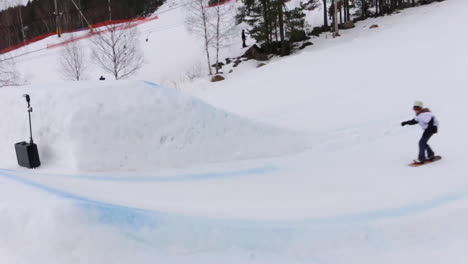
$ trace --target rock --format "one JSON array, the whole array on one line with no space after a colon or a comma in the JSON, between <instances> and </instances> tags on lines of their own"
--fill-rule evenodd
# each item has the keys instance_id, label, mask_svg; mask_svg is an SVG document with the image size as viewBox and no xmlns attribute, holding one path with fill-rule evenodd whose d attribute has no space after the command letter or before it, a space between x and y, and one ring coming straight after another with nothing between
<instances>
[{"instance_id":1,"label":"rock","mask_svg":"<svg viewBox=\"0 0 468 264\"><path fill-rule=\"evenodd\" d=\"M221 69L225 64L221 62L217 63L219 64L213 64L212 67L214 68Z\"/></svg>"},{"instance_id":2,"label":"rock","mask_svg":"<svg viewBox=\"0 0 468 264\"><path fill-rule=\"evenodd\" d=\"M257 66L257 68L260 68L266 66L266 64L264 63L259 63Z\"/></svg>"},{"instance_id":3,"label":"rock","mask_svg":"<svg viewBox=\"0 0 468 264\"><path fill-rule=\"evenodd\" d=\"M241 62L240 58L237 58L237 59L234 63L233 67L237 67L242 61Z\"/></svg>"},{"instance_id":4,"label":"rock","mask_svg":"<svg viewBox=\"0 0 468 264\"><path fill-rule=\"evenodd\" d=\"M232 68L229 72L229 74L233 72Z\"/></svg>"},{"instance_id":5,"label":"rock","mask_svg":"<svg viewBox=\"0 0 468 264\"><path fill-rule=\"evenodd\" d=\"M310 46L314 44L311 42L306 42L304 43L303 43L299 49L301 50L308 46Z\"/></svg>"},{"instance_id":6,"label":"rock","mask_svg":"<svg viewBox=\"0 0 468 264\"><path fill-rule=\"evenodd\" d=\"M254 59L258 61L266 61L269 59L267 54L259 47L255 44L246 51L242 57L245 58L250 59Z\"/></svg>"},{"instance_id":7,"label":"rock","mask_svg":"<svg viewBox=\"0 0 468 264\"><path fill-rule=\"evenodd\" d=\"M379 28L379 25L375 24L373 25L372 25L369 27L370 29Z\"/></svg>"},{"instance_id":8,"label":"rock","mask_svg":"<svg viewBox=\"0 0 468 264\"><path fill-rule=\"evenodd\" d=\"M350 29L355 27L355 25L353 21L348 21L346 22L342 24L341 23L341 28L347 30L345 29Z\"/></svg>"},{"instance_id":9,"label":"rock","mask_svg":"<svg viewBox=\"0 0 468 264\"><path fill-rule=\"evenodd\" d=\"M233 61L229 58L224 59L226 60L226 65L228 65Z\"/></svg>"},{"instance_id":10,"label":"rock","mask_svg":"<svg viewBox=\"0 0 468 264\"><path fill-rule=\"evenodd\" d=\"M422 0L419 2L421 5L425 5L430 4L437 1L438 2L443 2L443 0Z\"/></svg>"},{"instance_id":11,"label":"rock","mask_svg":"<svg viewBox=\"0 0 468 264\"><path fill-rule=\"evenodd\" d=\"M217 82L225 80L225 78L221 75L216 75L212 77L211 82Z\"/></svg>"},{"instance_id":12,"label":"rock","mask_svg":"<svg viewBox=\"0 0 468 264\"><path fill-rule=\"evenodd\" d=\"M310 35L318 37L324 32L325 32L324 28L326 27L322 26L320 27L314 27L310 33Z\"/></svg>"}]
</instances>

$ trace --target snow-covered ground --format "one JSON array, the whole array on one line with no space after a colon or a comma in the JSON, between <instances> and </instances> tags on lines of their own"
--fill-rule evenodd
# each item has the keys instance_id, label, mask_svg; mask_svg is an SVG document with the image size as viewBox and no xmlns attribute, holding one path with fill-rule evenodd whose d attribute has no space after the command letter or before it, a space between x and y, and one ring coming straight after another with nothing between
<instances>
[{"instance_id":1,"label":"snow-covered ground","mask_svg":"<svg viewBox=\"0 0 468 264\"><path fill-rule=\"evenodd\" d=\"M44 84L54 78L50 72L57 50L49 50L22 58L17 67L30 72L31 87L0 89L1 145L7 145L0 152L0 244L0 262L9 263L375 263L463 263L467 262L468 178L463 147L468 143L463 115L468 77L464 72L468 67L467 38L458 30L466 25L465 13L468 3L463 0L451 0L406 10L399 14L360 22L354 30L343 31L340 39L313 38L315 45L291 57L275 59L262 68L245 63L225 81L213 84L201 79L190 82L178 82L176 91L138 81L73 84ZM181 28L177 31L154 31L147 45L148 66L136 77L162 84L180 72L192 54L195 62L203 57L194 39ZM405 166L416 156L417 144L421 132L419 127L401 127L400 122L412 118L412 102L421 99L434 111L441 123L440 132L430 142L436 152L444 157L442 161L418 168ZM33 171L16 168L12 143L27 138L25 104L20 96L26 91L33 95L34 123L38 143L44 157L44 167ZM166 134L190 141L193 147L176 152L161 147L161 140ZM181 165L169 162L162 168L160 158L167 150L168 160L196 161ZM178 19L161 16L153 25L169 25ZM186 38L182 43L195 43L172 52L179 38ZM156 43L166 46L165 52L148 51ZM113 149L130 150L126 153L111 153ZM235 54L235 44L224 52ZM185 129L202 132L195 137ZM379 24L379 29L368 29L371 24ZM127 164L126 172L115 165ZM52 39L34 45L45 45Z\"/></svg>"},{"instance_id":2,"label":"snow-covered ground","mask_svg":"<svg viewBox=\"0 0 468 264\"><path fill-rule=\"evenodd\" d=\"M8 146L13 142L19 142L29 138L29 132L26 101L18 95L29 93L32 99L35 140L43 146L40 151L45 168L66 171L150 171L160 168L184 167L197 163L217 162L275 156L302 151L308 147L308 139L305 134L275 127L246 119L214 108L195 98L183 94L177 90L142 81L88 81L84 82L61 83L0 90L3 103L0 107L0 112L4 113L3 122L12 125L0 127L1 140L0 145ZM11 154L11 148L3 148L0 153L2 167L17 167L16 157Z\"/></svg>"}]
</instances>

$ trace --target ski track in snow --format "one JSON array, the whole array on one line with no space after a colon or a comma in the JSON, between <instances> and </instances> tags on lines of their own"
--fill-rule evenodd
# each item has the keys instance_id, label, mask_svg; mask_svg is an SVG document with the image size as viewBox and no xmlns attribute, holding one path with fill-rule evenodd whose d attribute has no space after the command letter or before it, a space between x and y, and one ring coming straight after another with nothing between
<instances>
[{"instance_id":1,"label":"ski track in snow","mask_svg":"<svg viewBox=\"0 0 468 264\"><path fill-rule=\"evenodd\" d=\"M201 217L186 216L123 206L115 204L107 203L53 188L31 180L21 177L19 173L12 170L0 169L0 176L18 182L59 197L79 202L82 206L97 209L101 212L101 216L104 223L108 223L113 222L137 228L141 228L142 226L155 224L150 219L156 219L159 217L174 217L185 218L193 220L198 218L202 222L209 222L211 218ZM374 211L328 217L321 217L292 221L261 221L235 220L222 220L222 222L229 223L253 223L256 225L275 224L296 226L299 224L305 225L312 224L340 224L366 222L396 217L403 217L425 212L434 209L442 207L454 202L468 199L468 186L459 191L457 191L429 199L423 202L411 204L398 208L391 208ZM270 172L275 169L266 167L244 171L198 174L187 176L175 177L174 181L194 181L206 179L221 179L225 177L240 176L255 174L262 174ZM82 179L102 181L131 181L131 179L107 178L96 176L75 176ZM167 178L159 179L141 179L136 178L135 182L146 181L157 181L166 182L171 181Z\"/></svg>"},{"instance_id":2,"label":"ski track in snow","mask_svg":"<svg viewBox=\"0 0 468 264\"><path fill-rule=\"evenodd\" d=\"M69 178L74 178L97 181L124 182L173 182L196 181L206 180L213 179L219 179L243 176L256 175L261 174L265 174L273 172L278 171L278 169L272 166L270 167L261 167L244 170L235 171L215 172L202 173L190 174L171 176L161 176L153 177L149 176L139 177L118 177L101 175L81 174L66 175L62 174L56 174L31 172L22 172L11 170L4 169L0 169L0 171L8 172L17 175L20 173L25 174L37 176L61 176Z\"/></svg>"},{"instance_id":3,"label":"ski track in snow","mask_svg":"<svg viewBox=\"0 0 468 264\"><path fill-rule=\"evenodd\" d=\"M151 41L146 42L143 34L140 40L151 64L135 77L158 90L159 83L172 85L224 111L279 127L307 132L312 141L305 152L257 160L247 159L199 168L175 170L161 176L138 174L108 175L47 173L53 166L34 171L15 170L12 161L0 169L0 185L4 199L0 204L0 262L20 264L39 263L172 263L304 263L311 264L388 263L465 264L466 260L468 183L465 179L466 169L462 146L467 145L465 123L459 118L466 100L466 40L454 28L465 25L466 0L451 0L422 7L407 9L398 14L362 21L338 39L313 38L314 46L286 59L272 59L265 68L255 69L255 63L242 63L223 83L213 84L198 80L186 83L184 73L193 70L204 57L200 46L186 44L198 41L180 26L170 31L162 31L163 27L178 25L183 10L162 16L160 21L141 26ZM446 158L443 162L416 169L407 167L406 163L415 150L420 131L416 129L401 129L398 124L412 114L410 105L415 98L427 102L443 123L441 133L431 141ZM59 53L59 48L23 57L16 62L33 84L57 79L55 66ZM13 108L7 107L6 124L17 123L13 113L23 113L14 94L10 101ZM52 197L71 206L71 210L64 210L48 200ZM234 43L222 57L239 55L238 45ZM55 37L20 50L26 51L42 47ZM144 250L127 247L127 241L137 242ZM15 131L4 143L8 146L18 135ZM102 74L93 66L91 79ZM269 80L279 74L295 77ZM334 73L339 67L342 78L334 79ZM142 262L135 259L146 254L151 256ZM379 29L369 30L371 24L379 24ZM46 126L43 135L50 135L50 127ZM15 88L14 93L22 94L21 88ZM7 149L5 157L13 157Z\"/></svg>"}]
</instances>

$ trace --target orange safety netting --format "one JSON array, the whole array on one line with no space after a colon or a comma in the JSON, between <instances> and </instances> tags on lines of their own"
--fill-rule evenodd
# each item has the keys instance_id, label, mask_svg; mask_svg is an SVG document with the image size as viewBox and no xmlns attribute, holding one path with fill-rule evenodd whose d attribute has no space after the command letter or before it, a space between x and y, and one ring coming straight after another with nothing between
<instances>
[{"instance_id":1,"label":"orange safety netting","mask_svg":"<svg viewBox=\"0 0 468 264\"><path fill-rule=\"evenodd\" d=\"M0 50L0 54L2 54L18 49L31 44L42 40L51 36L55 35L57 33L49 33L42 35L29 40L19 44L11 46L7 48L3 49Z\"/></svg>"},{"instance_id":2,"label":"orange safety netting","mask_svg":"<svg viewBox=\"0 0 468 264\"><path fill-rule=\"evenodd\" d=\"M91 29L97 29L101 27L122 24L127 24L117 28L119 30L123 30L138 26L139 25L151 21L158 19L156 15L155 17L148 17L132 19L120 20L106 21L95 24L90 26ZM45 39L52 36L56 35L56 33L49 33L42 35L29 40L19 44L11 46L7 48L0 50L0 54L4 54L34 43ZM63 41L59 43L52 44L48 44L46 48L53 48L69 44L69 43L77 41L88 38L96 34L95 30L91 30L88 34L80 37L76 37ZM73 33L82 31L88 29L79 29L77 30L71 30L63 33Z\"/></svg>"},{"instance_id":3,"label":"orange safety netting","mask_svg":"<svg viewBox=\"0 0 468 264\"><path fill-rule=\"evenodd\" d=\"M117 30L122 30L132 28L144 23L158 19L158 15L153 17L148 17L132 19L106 21L95 24L90 26L91 29L95 29L106 26L129 23L129 24L122 27ZM4 54L42 40L51 36L56 35L56 33L48 33L45 34L19 44L0 50L0 54ZM53 48L62 46L77 41L89 38L98 33L92 30L88 34L78 37L72 37L72 38L62 42L53 44L48 44L46 48ZM226 4L233 1L238 1L236 0L227 0L207 6L210 7L214 7ZM65 33L74 33L82 31L88 29L79 29L77 30L73 30L62 32ZM100 31L101 34L104 31Z\"/></svg>"},{"instance_id":4,"label":"orange safety netting","mask_svg":"<svg viewBox=\"0 0 468 264\"><path fill-rule=\"evenodd\" d=\"M106 21L95 24L91 26L92 30L87 34L79 37L73 37L64 41L57 43L47 45L47 48L54 48L66 45L70 43L89 38L99 33L109 32L109 29L97 32L94 30L102 27L106 27L114 25L123 24L120 26L114 29L119 30L124 30L132 28L147 22L155 20L160 17L156 16L154 17L138 18L134 19L120 20ZM72 31L77 33L79 31ZM72 32L67 32L70 33Z\"/></svg>"}]
</instances>

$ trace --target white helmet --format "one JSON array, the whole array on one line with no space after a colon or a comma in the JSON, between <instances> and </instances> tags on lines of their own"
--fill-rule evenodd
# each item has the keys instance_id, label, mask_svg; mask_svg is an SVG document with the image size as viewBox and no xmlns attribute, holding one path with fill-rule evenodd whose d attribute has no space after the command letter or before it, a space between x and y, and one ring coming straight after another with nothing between
<instances>
[{"instance_id":1,"label":"white helmet","mask_svg":"<svg viewBox=\"0 0 468 264\"><path fill-rule=\"evenodd\" d=\"M416 107L423 108L424 107L424 103L421 101L416 101L413 106Z\"/></svg>"}]
</instances>

